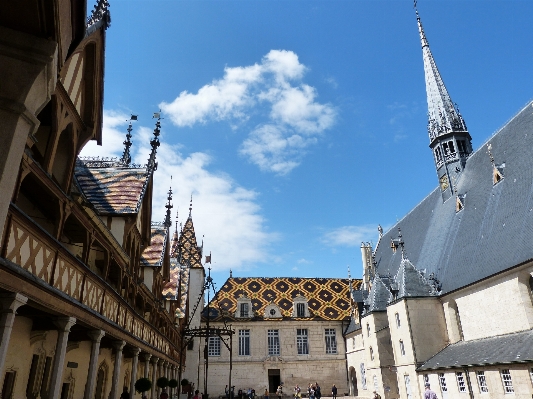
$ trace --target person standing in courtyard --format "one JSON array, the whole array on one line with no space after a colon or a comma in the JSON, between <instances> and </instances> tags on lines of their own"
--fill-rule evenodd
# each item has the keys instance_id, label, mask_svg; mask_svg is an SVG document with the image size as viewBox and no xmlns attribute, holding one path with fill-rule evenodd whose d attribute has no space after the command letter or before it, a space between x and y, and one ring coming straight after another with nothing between
<instances>
[{"instance_id":1,"label":"person standing in courtyard","mask_svg":"<svg viewBox=\"0 0 533 399\"><path fill-rule=\"evenodd\" d=\"M432 389L431 391L430 383L426 382L425 384L425 388L424 399L438 399L436 394Z\"/></svg>"},{"instance_id":2,"label":"person standing in courtyard","mask_svg":"<svg viewBox=\"0 0 533 399\"><path fill-rule=\"evenodd\" d=\"M280 384L277 389L276 393L278 397L278 399L282 399L283 392L282 391L282 387Z\"/></svg>"},{"instance_id":3,"label":"person standing in courtyard","mask_svg":"<svg viewBox=\"0 0 533 399\"><path fill-rule=\"evenodd\" d=\"M332 398L335 399L337 398L337 388L335 384L333 384L332 389Z\"/></svg>"},{"instance_id":4,"label":"person standing in courtyard","mask_svg":"<svg viewBox=\"0 0 533 399\"><path fill-rule=\"evenodd\" d=\"M317 381L314 388L315 392L314 391L315 397L316 399L320 399L322 395L321 394L321 389L318 383Z\"/></svg>"},{"instance_id":5,"label":"person standing in courtyard","mask_svg":"<svg viewBox=\"0 0 533 399\"><path fill-rule=\"evenodd\" d=\"M269 395L268 389L265 389L264 395L264 399L268 399Z\"/></svg>"},{"instance_id":6,"label":"person standing in courtyard","mask_svg":"<svg viewBox=\"0 0 533 399\"><path fill-rule=\"evenodd\" d=\"M373 393L373 399L381 399L381 397L378 392L374 390Z\"/></svg>"}]
</instances>

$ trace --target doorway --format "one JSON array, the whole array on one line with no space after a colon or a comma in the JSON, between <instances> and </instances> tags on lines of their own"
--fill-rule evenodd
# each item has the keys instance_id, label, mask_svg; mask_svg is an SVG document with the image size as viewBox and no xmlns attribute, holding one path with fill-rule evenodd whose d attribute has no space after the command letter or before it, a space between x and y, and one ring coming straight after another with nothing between
<instances>
[{"instance_id":1,"label":"doorway","mask_svg":"<svg viewBox=\"0 0 533 399\"><path fill-rule=\"evenodd\" d=\"M280 376L280 369L268 369L269 394L270 393L275 393L281 381Z\"/></svg>"},{"instance_id":2,"label":"doorway","mask_svg":"<svg viewBox=\"0 0 533 399\"><path fill-rule=\"evenodd\" d=\"M350 367L349 372L349 381L350 385L349 390L350 396L358 396L357 381L356 371L355 371L354 367Z\"/></svg>"}]
</instances>

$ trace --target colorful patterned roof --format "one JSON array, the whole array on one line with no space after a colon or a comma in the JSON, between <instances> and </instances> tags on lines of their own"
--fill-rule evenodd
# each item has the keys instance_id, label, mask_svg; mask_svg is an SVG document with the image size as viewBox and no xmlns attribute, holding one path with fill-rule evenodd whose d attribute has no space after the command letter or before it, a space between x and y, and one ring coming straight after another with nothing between
<instances>
[{"instance_id":1,"label":"colorful patterned roof","mask_svg":"<svg viewBox=\"0 0 533 399\"><path fill-rule=\"evenodd\" d=\"M149 266L158 267L162 266L163 262L166 245L167 237L167 229L163 224L159 223L152 223L150 245L145 248L141 256L141 263L145 266Z\"/></svg>"},{"instance_id":2,"label":"colorful patterned roof","mask_svg":"<svg viewBox=\"0 0 533 399\"><path fill-rule=\"evenodd\" d=\"M293 299L299 295L303 296L307 299L308 307L312 319L327 320L349 320L351 309L349 291L349 280L332 278L236 278L230 277L216 294L210 305L212 309L210 310L211 318L219 321L222 317L219 307L226 316L232 319L237 309L237 301L242 295L251 299L255 319L263 317L265 308L272 303L279 307L284 319L292 317ZM362 280L352 280L352 286L355 290L360 287Z\"/></svg>"},{"instance_id":3,"label":"colorful patterned roof","mask_svg":"<svg viewBox=\"0 0 533 399\"><path fill-rule=\"evenodd\" d=\"M138 213L145 192L145 188L148 176L146 168L98 168L88 167L79 161L75 170L75 177L80 188L86 198L94 207L99 214L134 214Z\"/></svg>"},{"instance_id":4,"label":"colorful patterned roof","mask_svg":"<svg viewBox=\"0 0 533 399\"><path fill-rule=\"evenodd\" d=\"M170 281L164 284L163 291L163 296L167 298L176 300L178 295L180 295L180 306L176 311L176 317L181 318L185 316L187 300L189 279L189 267L180 265L176 258L171 258L170 263Z\"/></svg>"},{"instance_id":5,"label":"colorful patterned roof","mask_svg":"<svg viewBox=\"0 0 533 399\"><path fill-rule=\"evenodd\" d=\"M190 262L190 267L203 267L201 262L202 260L202 253L200 248L197 243L192 217L189 215L184 227L179 238L179 243L181 254L180 253L181 258L180 259L182 266Z\"/></svg>"}]
</instances>

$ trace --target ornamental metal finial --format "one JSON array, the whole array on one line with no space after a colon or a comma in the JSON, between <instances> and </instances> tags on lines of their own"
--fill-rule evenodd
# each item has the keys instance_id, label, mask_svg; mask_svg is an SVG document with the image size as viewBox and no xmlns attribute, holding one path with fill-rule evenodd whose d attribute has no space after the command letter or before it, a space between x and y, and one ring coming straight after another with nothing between
<instances>
[{"instance_id":1,"label":"ornamental metal finial","mask_svg":"<svg viewBox=\"0 0 533 399\"><path fill-rule=\"evenodd\" d=\"M178 224L179 214L179 210L178 208L176 212L175 227L175 234L178 234Z\"/></svg>"},{"instance_id":2,"label":"ornamental metal finial","mask_svg":"<svg viewBox=\"0 0 533 399\"><path fill-rule=\"evenodd\" d=\"M131 159L130 148L132 145L131 139L132 123L133 120L137 121L138 120L138 116L132 114L129 121L129 126L128 124L126 139L123 143L125 147L124 150L122 157L122 163L126 166L130 166L131 162Z\"/></svg>"},{"instance_id":3,"label":"ornamental metal finial","mask_svg":"<svg viewBox=\"0 0 533 399\"><path fill-rule=\"evenodd\" d=\"M172 224L171 219L171 210L173 207L172 203L171 205L172 195L172 189L170 185L167 198L168 202L165 206L167 210L165 219L164 224L165 227L169 229ZM171 182L172 180L172 175L171 177Z\"/></svg>"},{"instance_id":4,"label":"ornamental metal finial","mask_svg":"<svg viewBox=\"0 0 533 399\"><path fill-rule=\"evenodd\" d=\"M91 33L99 27L103 26L106 30L110 25L111 20L110 15L108 8L111 7L108 0L98 0L97 4L94 7L91 14L87 20L86 27L86 33L87 35Z\"/></svg>"},{"instance_id":5,"label":"ornamental metal finial","mask_svg":"<svg viewBox=\"0 0 533 399\"><path fill-rule=\"evenodd\" d=\"M192 211L192 193L191 196L190 200L189 213L189 217L191 217Z\"/></svg>"},{"instance_id":6,"label":"ornamental metal finial","mask_svg":"<svg viewBox=\"0 0 533 399\"><path fill-rule=\"evenodd\" d=\"M161 121L160 112L154 114L153 118L157 118L156 125L153 134L154 136L150 142L151 148L152 148L150 156L148 162L147 166L148 172L152 172L157 170L157 166L156 157L157 149L160 145L159 139L161 126L160 119Z\"/></svg>"}]
</instances>

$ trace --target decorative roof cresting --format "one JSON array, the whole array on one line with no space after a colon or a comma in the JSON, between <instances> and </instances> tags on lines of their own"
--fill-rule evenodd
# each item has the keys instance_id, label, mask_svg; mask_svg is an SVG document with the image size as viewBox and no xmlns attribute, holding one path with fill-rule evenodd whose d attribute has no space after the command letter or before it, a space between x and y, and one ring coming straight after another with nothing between
<instances>
[{"instance_id":1,"label":"decorative roof cresting","mask_svg":"<svg viewBox=\"0 0 533 399\"><path fill-rule=\"evenodd\" d=\"M98 0L91 13L91 14L87 20L86 27L86 37L98 29L102 27L106 29L111 25L111 19L109 9L110 5L108 0Z\"/></svg>"}]
</instances>

